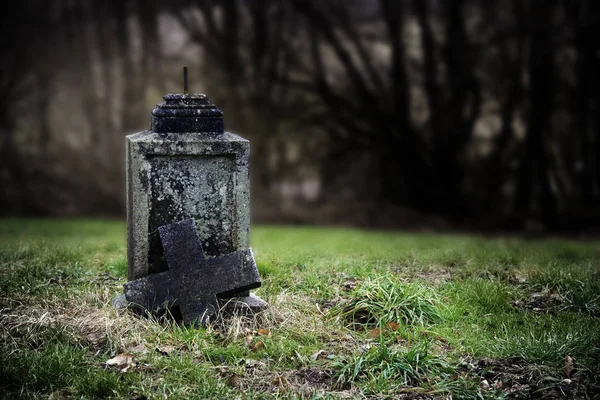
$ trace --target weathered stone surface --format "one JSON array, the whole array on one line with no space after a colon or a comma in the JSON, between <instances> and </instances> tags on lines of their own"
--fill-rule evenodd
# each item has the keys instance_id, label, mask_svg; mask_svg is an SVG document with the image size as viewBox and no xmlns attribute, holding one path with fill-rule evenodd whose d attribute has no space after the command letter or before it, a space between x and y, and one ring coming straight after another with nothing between
<instances>
[{"instance_id":1,"label":"weathered stone surface","mask_svg":"<svg viewBox=\"0 0 600 400\"><path fill-rule=\"evenodd\" d=\"M164 252L170 270L183 273L191 267L204 263L205 258L201 243L197 234L194 219L188 219L179 222L167 225L161 226L158 229Z\"/></svg>"},{"instance_id":2,"label":"weathered stone surface","mask_svg":"<svg viewBox=\"0 0 600 400\"><path fill-rule=\"evenodd\" d=\"M127 137L127 174L128 258L128 279L133 280L168 270L157 227L190 218L196 221L198 234L208 256L222 255L249 248L250 214L249 181L248 173L249 141L231 133L160 133L145 131Z\"/></svg>"},{"instance_id":3,"label":"weathered stone surface","mask_svg":"<svg viewBox=\"0 0 600 400\"><path fill-rule=\"evenodd\" d=\"M124 285L126 298L131 303L144 309L156 311L177 306L181 313L184 323L191 323L197 320L204 323L218 310L219 304L216 295L220 293L227 293L234 296L260 286L260 277L251 250L247 249L212 258L205 258L194 221L190 219L158 228L169 267L168 271L149 275L143 278L132 281Z\"/></svg>"}]
</instances>

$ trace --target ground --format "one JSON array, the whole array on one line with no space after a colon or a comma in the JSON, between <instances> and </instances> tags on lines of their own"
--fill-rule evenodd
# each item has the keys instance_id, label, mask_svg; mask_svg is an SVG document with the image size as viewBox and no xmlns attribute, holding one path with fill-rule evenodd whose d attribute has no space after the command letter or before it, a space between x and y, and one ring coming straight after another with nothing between
<instances>
[{"instance_id":1,"label":"ground","mask_svg":"<svg viewBox=\"0 0 600 400\"><path fill-rule=\"evenodd\" d=\"M252 245L264 284L256 293L271 304L267 310L251 318L226 316L207 328L178 326L168 316L148 318L113 309L110 301L121 293L126 277L125 225L120 221L0 219L0 392L7 398L272 398L277 396L285 398L600 398L600 240L580 242L553 238L526 241L515 237L486 238L466 235L378 232L333 228L255 226L252 231Z\"/></svg>"}]
</instances>

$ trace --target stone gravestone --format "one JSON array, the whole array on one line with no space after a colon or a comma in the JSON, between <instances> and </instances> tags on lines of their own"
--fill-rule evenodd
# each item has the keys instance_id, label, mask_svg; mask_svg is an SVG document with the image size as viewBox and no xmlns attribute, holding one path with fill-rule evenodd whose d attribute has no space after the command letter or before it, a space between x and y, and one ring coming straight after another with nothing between
<instances>
[{"instance_id":1,"label":"stone gravestone","mask_svg":"<svg viewBox=\"0 0 600 400\"><path fill-rule=\"evenodd\" d=\"M132 281L124 285L126 299L132 304L145 310L156 311L178 307L184 323L188 324L198 321L204 324L220 309L216 294L229 293L234 296L238 292L249 290L260 286L260 278L250 249L241 250L225 255L205 259L200 241L198 237L194 220L189 219L173 224L159 227L159 232L168 264L169 270Z\"/></svg>"},{"instance_id":2,"label":"stone gravestone","mask_svg":"<svg viewBox=\"0 0 600 400\"><path fill-rule=\"evenodd\" d=\"M223 113L203 94L187 94L187 71L184 67L185 90L183 94L166 94L163 101L151 112L151 130L126 136L127 178L127 220L128 280L132 281L165 272L170 269L159 231L159 227L190 219L194 219L197 234L207 257L216 257L250 249L249 153L250 145L246 139L224 130ZM267 306L260 298L247 292L235 293L238 301L247 303L255 308ZM219 294L221 298L231 296L231 291Z\"/></svg>"}]
</instances>

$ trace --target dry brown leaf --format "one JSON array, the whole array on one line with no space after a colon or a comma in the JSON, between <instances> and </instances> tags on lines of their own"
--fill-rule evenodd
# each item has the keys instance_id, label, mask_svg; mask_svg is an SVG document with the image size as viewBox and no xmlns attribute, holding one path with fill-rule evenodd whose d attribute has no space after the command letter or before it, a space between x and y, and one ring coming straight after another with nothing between
<instances>
[{"instance_id":1,"label":"dry brown leaf","mask_svg":"<svg viewBox=\"0 0 600 400\"><path fill-rule=\"evenodd\" d=\"M571 357L567 355L565 359L564 373L567 378L570 378L572 372L574 368L574 363L572 357Z\"/></svg>"},{"instance_id":2,"label":"dry brown leaf","mask_svg":"<svg viewBox=\"0 0 600 400\"><path fill-rule=\"evenodd\" d=\"M369 331L368 337L371 338L378 338L383 333L382 329L378 328L376 328Z\"/></svg>"},{"instance_id":3,"label":"dry brown leaf","mask_svg":"<svg viewBox=\"0 0 600 400\"><path fill-rule=\"evenodd\" d=\"M263 328L259 329L258 328L257 334L261 336L266 336L270 337L271 336L271 332L267 329Z\"/></svg>"},{"instance_id":4,"label":"dry brown leaf","mask_svg":"<svg viewBox=\"0 0 600 400\"><path fill-rule=\"evenodd\" d=\"M126 372L131 368L135 366L135 355L127 353L123 353L119 354L113 358L106 361L106 364L110 366L115 366L119 368L120 372Z\"/></svg>"},{"instance_id":5,"label":"dry brown leaf","mask_svg":"<svg viewBox=\"0 0 600 400\"><path fill-rule=\"evenodd\" d=\"M388 328L393 331L397 331L399 327L399 324L396 322L388 322L387 325Z\"/></svg>"},{"instance_id":6,"label":"dry brown leaf","mask_svg":"<svg viewBox=\"0 0 600 400\"><path fill-rule=\"evenodd\" d=\"M115 365L119 366L127 364L132 362L134 357L132 354L122 353L106 361L106 364L111 366Z\"/></svg>"},{"instance_id":7,"label":"dry brown leaf","mask_svg":"<svg viewBox=\"0 0 600 400\"><path fill-rule=\"evenodd\" d=\"M167 355L177 349L174 346L170 345L159 345L161 344L157 345L156 350L160 353L164 355Z\"/></svg>"},{"instance_id":8,"label":"dry brown leaf","mask_svg":"<svg viewBox=\"0 0 600 400\"><path fill-rule=\"evenodd\" d=\"M251 347L251 351L255 351L265 347L264 343L262 341L258 341Z\"/></svg>"}]
</instances>

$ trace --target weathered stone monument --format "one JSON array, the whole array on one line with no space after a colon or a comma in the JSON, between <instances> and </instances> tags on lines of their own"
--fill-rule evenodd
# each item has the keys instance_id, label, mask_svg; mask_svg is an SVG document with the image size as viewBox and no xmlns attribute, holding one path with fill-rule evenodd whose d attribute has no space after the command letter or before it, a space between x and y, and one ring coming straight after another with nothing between
<instances>
[{"instance_id":1,"label":"weathered stone monument","mask_svg":"<svg viewBox=\"0 0 600 400\"><path fill-rule=\"evenodd\" d=\"M127 166L128 282L125 286L127 300L149 309L158 309L170 302L180 307L184 321L196 319L207 322L201 313L212 314L217 306L214 295L223 298L232 298L258 309L266 304L247 290L259 286L260 282L250 247L249 142L238 135L224 131L223 114L204 94L187 94L187 69L184 68L184 94L166 94L163 101L151 113L151 130L126 136ZM177 274L186 274L185 279L178 279Z\"/></svg>"}]
</instances>

